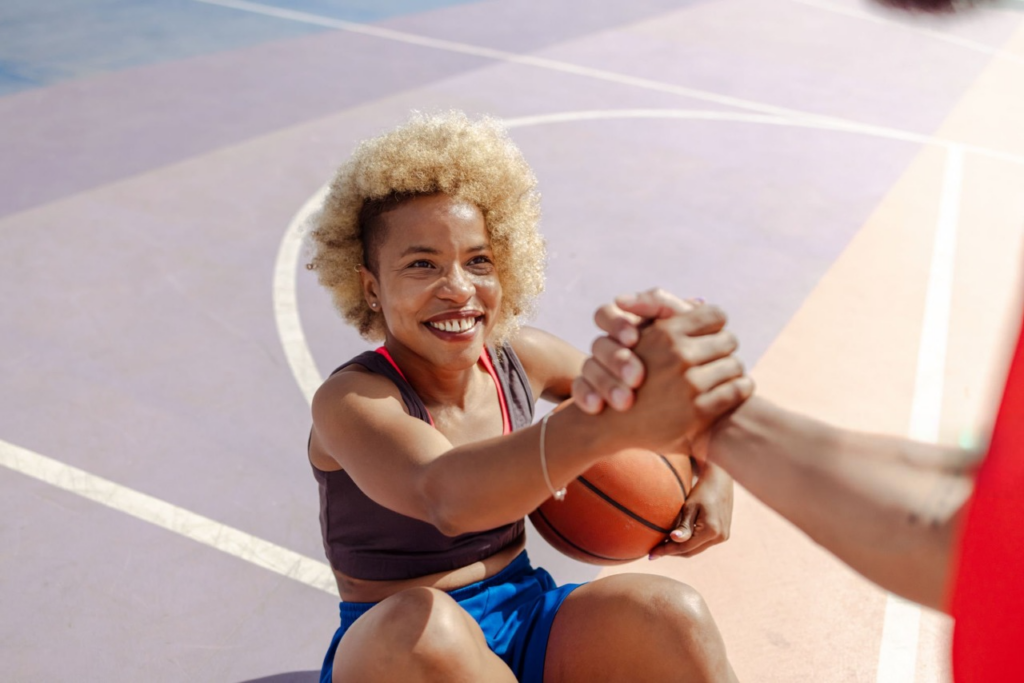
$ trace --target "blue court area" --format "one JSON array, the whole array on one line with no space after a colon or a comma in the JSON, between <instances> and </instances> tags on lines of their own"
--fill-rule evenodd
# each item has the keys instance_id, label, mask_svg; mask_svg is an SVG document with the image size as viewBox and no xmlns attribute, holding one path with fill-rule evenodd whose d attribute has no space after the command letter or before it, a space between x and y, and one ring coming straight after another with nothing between
<instances>
[{"instance_id":1,"label":"blue court area","mask_svg":"<svg viewBox=\"0 0 1024 683\"><path fill-rule=\"evenodd\" d=\"M297 2L259 4L266 13L241 11L236 7L192 0L151 1L127 0L44 0L11 0L5 3L0 21L0 95L121 70L212 54L330 30L330 21L377 22L449 7L477 4L469 0L368 0L361 2L336 2L329 0L301 0ZM566 37L566 30L584 32L612 24L616 21L664 8L655 3L634 3L640 7L595 12L583 21L557 23L558 11L553 7L549 17L538 17L537 30L524 31L525 26L491 27L512 33L522 33L536 48L545 35ZM295 16L307 15L307 21L282 19L274 10Z\"/></svg>"},{"instance_id":2,"label":"blue court area","mask_svg":"<svg viewBox=\"0 0 1024 683\"><path fill-rule=\"evenodd\" d=\"M121 70L195 57L328 30L315 24L292 22L190 0L157 1L113 0L101 2L90 0L11 0L5 3L0 21L0 95ZM356 22L372 22L466 2L385 0L378 2L333 3L320 1L288 2L276 6L290 11L312 13L331 19Z\"/></svg>"},{"instance_id":3,"label":"blue court area","mask_svg":"<svg viewBox=\"0 0 1024 683\"><path fill-rule=\"evenodd\" d=\"M319 533L317 489L305 453L311 393L325 374L367 346L340 318L305 266L302 230L321 188L357 143L423 111L454 109L502 118L541 181L549 278L533 323L587 350L594 336L593 309L618 293L658 286L722 304L742 342L742 357L768 387L860 427L898 431L904 427L919 346L921 313L938 216L957 197L956 301L974 304L952 318L951 356L982 358L1012 280L1024 217L1024 144L1019 135L1024 106L1012 94L1024 79L1021 1L1009 0L963 21L910 22L854 0L487 0L481 1L7 0L0 5L0 476L0 681L103 680L310 683L337 624L337 597ZM885 598L741 493L730 542L683 564L648 563L630 570L669 573L698 587L715 613L741 681L878 681ZM941 424L953 436L974 425L976 388L950 360ZM531 535L529 555L561 581L590 580L600 570L562 557ZM943 672L921 664L913 681L941 683ZM921 627L921 663L939 637ZM779 358L801 364L799 373L771 372ZM894 379L892 393L869 393L879 379ZM963 177L947 171L948 158L963 159Z\"/></svg>"}]
</instances>

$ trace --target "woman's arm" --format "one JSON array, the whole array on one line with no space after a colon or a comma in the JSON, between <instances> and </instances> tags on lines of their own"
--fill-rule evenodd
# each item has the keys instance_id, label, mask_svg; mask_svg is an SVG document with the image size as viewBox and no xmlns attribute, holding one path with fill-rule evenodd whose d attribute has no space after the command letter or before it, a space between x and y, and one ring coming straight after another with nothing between
<instances>
[{"instance_id":1,"label":"woman's arm","mask_svg":"<svg viewBox=\"0 0 1024 683\"><path fill-rule=\"evenodd\" d=\"M312 402L315 439L370 498L393 510L428 522L450 535L491 528L515 521L530 512L550 496L541 470L539 425L480 442L454 445L434 428L406 414L396 387L384 378L359 371L340 372L323 384ZM718 318L724 326L724 315L710 308L699 316L681 317L649 328L638 347L646 353L648 378L628 416L612 411L593 417L571 406L551 416L546 432L546 451L549 476L556 487L564 485L599 459L627 446L660 447L735 405L749 388L749 381L742 377L722 378L721 383L740 382L733 393L737 400L711 409L701 400L707 388L684 380L688 370L729 355L734 347L728 335L689 337L679 331L708 326L710 318ZM527 349L525 363L542 376L540 393L558 397L568 393L568 364L579 360L567 351L563 360L534 357Z\"/></svg>"},{"instance_id":2,"label":"woman's arm","mask_svg":"<svg viewBox=\"0 0 1024 683\"><path fill-rule=\"evenodd\" d=\"M408 415L393 384L378 376L355 372L337 374L318 391L313 404L314 431L319 444L348 472L360 489L375 501L395 511L430 523L451 536L491 528L517 520L549 496L540 467L538 428L521 429L509 435L457 446L431 425ZM575 469L582 469L606 447L591 436L603 431L599 425L587 430L581 422L599 422L569 410L551 420L545 435L549 475L558 486L572 478Z\"/></svg>"}]
</instances>

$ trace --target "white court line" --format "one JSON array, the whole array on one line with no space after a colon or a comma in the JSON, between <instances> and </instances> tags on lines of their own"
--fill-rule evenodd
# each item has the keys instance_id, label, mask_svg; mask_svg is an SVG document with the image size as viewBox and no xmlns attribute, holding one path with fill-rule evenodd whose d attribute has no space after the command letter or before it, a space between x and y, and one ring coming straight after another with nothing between
<instances>
[{"instance_id":1,"label":"white court line","mask_svg":"<svg viewBox=\"0 0 1024 683\"><path fill-rule=\"evenodd\" d=\"M542 124L621 119L667 119L746 123L802 128L858 134L890 140L946 147L957 145L965 152L1024 166L1024 156L1017 155L980 146L960 143L922 134L849 121L819 117L794 118L766 115L704 110L643 109L623 109L619 110L590 110L536 115L503 120L508 129Z\"/></svg>"},{"instance_id":2,"label":"white court line","mask_svg":"<svg viewBox=\"0 0 1024 683\"><path fill-rule=\"evenodd\" d=\"M299 210L292 219L281 241L275 263L273 282L273 304L278 333L287 361L300 390L308 403L312 403L313 396L323 381L307 343L298 309L295 272L303 246L305 225L314 212L320 208L329 189L329 185L323 185Z\"/></svg>"},{"instance_id":3,"label":"white court line","mask_svg":"<svg viewBox=\"0 0 1024 683\"><path fill-rule=\"evenodd\" d=\"M499 61L524 65L658 91L680 95L707 102L773 115L820 119L839 122L843 119L720 94L705 90L685 87L645 78L635 77L602 69L592 68L558 60L515 53L453 41L432 38L355 22L346 21L309 13L291 10L244 0L193 0L198 2L266 15L298 22L322 26L434 49L482 57Z\"/></svg>"},{"instance_id":4,"label":"white court line","mask_svg":"<svg viewBox=\"0 0 1024 683\"><path fill-rule=\"evenodd\" d=\"M964 161L964 150L955 145L948 147L941 199L925 302L911 415L908 435L911 439L932 443L938 442L942 411L946 357L955 264L956 246ZM917 658L921 616L921 607L891 593L887 598L884 616L882 642L880 647L877 683L905 683L914 679Z\"/></svg>"},{"instance_id":5,"label":"white court line","mask_svg":"<svg viewBox=\"0 0 1024 683\"><path fill-rule=\"evenodd\" d=\"M278 574L331 594L337 599L337 589L332 571L326 564L148 495L139 492L21 447L0 440L0 465L168 530Z\"/></svg>"},{"instance_id":6,"label":"white court line","mask_svg":"<svg viewBox=\"0 0 1024 683\"><path fill-rule=\"evenodd\" d=\"M903 140L942 144L954 144L953 142L887 127L859 123L852 120L818 114L671 84L578 65L558 60L519 54L452 41L431 38L409 33L241 0L192 0L197 2L255 13L298 22L322 26L434 49L477 56L504 62L519 64L656 91L676 94L698 100L780 117L790 117L799 120L809 127L818 127L828 130L844 130ZM965 150L1024 165L1024 157L979 146L964 145Z\"/></svg>"},{"instance_id":7,"label":"white court line","mask_svg":"<svg viewBox=\"0 0 1024 683\"><path fill-rule=\"evenodd\" d=\"M662 92L680 95L707 102L775 115L809 117L816 115L805 112L701 90L574 64L558 60L526 55L459 42L433 38L361 23L351 22L244 0L193 0L197 2L260 14L288 20L331 28L423 47L534 67Z\"/></svg>"},{"instance_id":8,"label":"white court line","mask_svg":"<svg viewBox=\"0 0 1024 683\"><path fill-rule=\"evenodd\" d=\"M908 31L922 35L980 53L998 57L1024 66L1024 56L1019 55L968 39L934 30L917 26L913 26L865 11L847 7L823 0L792 0L793 2L825 11Z\"/></svg>"},{"instance_id":9,"label":"white court line","mask_svg":"<svg viewBox=\"0 0 1024 683\"><path fill-rule=\"evenodd\" d=\"M916 604L892 594L888 594L885 607L876 681L878 683L911 683L915 680L921 613L921 608Z\"/></svg>"},{"instance_id":10,"label":"white court line","mask_svg":"<svg viewBox=\"0 0 1024 683\"><path fill-rule=\"evenodd\" d=\"M953 279L964 160L963 150L955 145L949 148L944 176L939 216L933 248L918 357L913 403L908 434L912 439L934 443L938 440L942 405L951 302L953 293Z\"/></svg>"}]
</instances>

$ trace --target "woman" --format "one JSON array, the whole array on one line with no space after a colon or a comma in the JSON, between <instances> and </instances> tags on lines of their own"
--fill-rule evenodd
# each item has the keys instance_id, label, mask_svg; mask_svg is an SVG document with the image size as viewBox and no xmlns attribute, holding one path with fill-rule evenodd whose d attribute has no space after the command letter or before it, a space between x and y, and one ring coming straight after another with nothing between
<instances>
[{"instance_id":1,"label":"woman","mask_svg":"<svg viewBox=\"0 0 1024 683\"><path fill-rule=\"evenodd\" d=\"M324 661L322 681L646 681L734 681L720 635L700 596L684 584L658 576L621 574L582 585L556 586L545 570L532 568L524 551L523 517L601 457L627 446L662 447L707 424L707 416L734 407L747 385L732 354L735 344L718 309L705 305L693 317L664 323L689 326L699 342L683 350L655 323L637 347L648 373L628 416L611 410L592 417L571 406L532 427L535 396L558 402L567 398L586 356L555 336L517 325L543 287L544 246L537 232L540 204L531 170L497 123L453 114L417 117L389 134L363 143L337 176L313 230L314 255L311 264L346 319L368 339L383 340L383 347L361 354L337 370L315 394L309 456L320 486L323 539L341 594L341 623ZM731 481L720 472L705 472L692 495L711 501L731 501Z\"/></svg>"}]
</instances>

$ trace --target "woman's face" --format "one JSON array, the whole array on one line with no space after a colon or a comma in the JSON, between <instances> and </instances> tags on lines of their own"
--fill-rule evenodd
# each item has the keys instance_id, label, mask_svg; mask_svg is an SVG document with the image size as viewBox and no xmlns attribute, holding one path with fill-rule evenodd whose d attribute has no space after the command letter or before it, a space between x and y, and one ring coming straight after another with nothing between
<instances>
[{"instance_id":1,"label":"woman's face","mask_svg":"<svg viewBox=\"0 0 1024 683\"><path fill-rule=\"evenodd\" d=\"M388 346L394 351L404 348L440 367L472 365L477 362L489 333L496 323L501 301L501 288L483 215L476 206L455 201L447 195L440 194L413 198L381 216L384 234L378 248L376 275L363 268L364 292L371 307L376 303L385 320Z\"/></svg>"}]
</instances>

